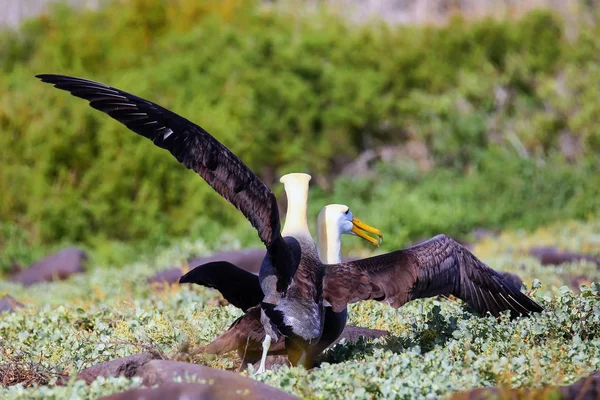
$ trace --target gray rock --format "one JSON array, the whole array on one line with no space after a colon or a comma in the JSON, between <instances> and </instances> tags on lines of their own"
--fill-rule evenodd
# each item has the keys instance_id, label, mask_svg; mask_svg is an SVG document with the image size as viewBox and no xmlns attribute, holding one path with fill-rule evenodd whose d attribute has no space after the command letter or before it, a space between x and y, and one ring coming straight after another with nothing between
<instances>
[{"instance_id":1,"label":"gray rock","mask_svg":"<svg viewBox=\"0 0 600 400\"><path fill-rule=\"evenodd\" d=\"M576 261L585 260L589 262L594 263L600 268L600 259L590 255L570 252L561 251L552 247L536 247L530 249L529 253L530 255L539 259L542 265L559 265L565 263Z\"/></svg>"},{"instance_id":2,"label":"gray rock","mask_svg":"<svg viewBox=\"0 0 600 400\"><path fill-rule=\"evenodd\" d=\"M583 275L576 275L578 276L571 277L569 280L569 287L573 290L577 292L581 292L581 285L585 285L584 284L589 286L594 280L587 276Z\"/></svg>"},{"instance_id":3,"label":"gray rock","mask_svg":"<svg viewBox=\"0 0 600 400\"><path fill-rule=\"evenodd\" d=\"M87 255L83 250L76 248L66 248L39 261L33 264L24 270L17 273L9 277L9 281L20 283L25 286L28 286L37 283L65 279L73 274L84 272L84 263L87 259Z\"/></svg>"},{"instance_id":4,"label":"gray rock","mask_svg":"<svg viewBox=\"0 0 600 400\"><path fill-rule=\"evenodd\" d=\"M234 398L255 399L269 399L278 400L297 399L294 396L260 382L247 378L239 374L195 364L162 360L154 360L147 363L138 370L136 376L141 377L145 386L159 385L162 389L163 385L172 385L174 380L178 378L184 382L188 381L194 385L198 391L190 398L209 399L230 399ZM183 384L179 389L178 396L182 396L181 391L196 390L185 388ZM168 397L144 397L147 398L176 398L169 393ZM119 399L133 399L139 397L117 397ZM171 391L177 386L169 386ZM162 391L163 396L168 392ZM116 397L108 397L114 400Z\"/></svg>"},{"instance_id":5,"label":"gray rock","mask_svg":"<svg viewBox=\"0 0 600 400\"><path fill-rule=\"evenodd\" d=\"M154 284L160 287L166 284L174 284L178 282L180 278L184 273L181 268L170 268L172 269L163 270L158 272L147 280L149 283Z\"/></svg>"},{"instance_id":6,"label":"gray rock","mask_svg":"<svg viewBox=\"0 0 600 400\"><path fill-rule=\"evenodd\" d=\"M122 375L128 378L135 376L139 369L144 365L152 360L160 358L156 355L151 353L146 352L129 356L100 363L81 371L78 375L78 379L83 379L88 385L100 376L105 377L117 377Z\"/></svg>"},{"instance_id":7,"label":"gray rock","mask_svg":"<svg viewBox=\"0 0 600 400\"><path fill-rule=\"evenodd\" d=\"M215 383L201 384L188 383L174 384L170 383L157 388L145 389L135 389L120 393L100 398L99 400L163 400L167 399L172 400L221 400L238 399L251 400L274 399L290 400L298 398L282 391L270 387L266 385L270 392L265 395L270 397L263 397L265 392L254 390L245 390L237 391L228 389L227 384L219 386Z\"/></svg>"},{"instance_id":8,"label":"gray rock","mask_svg":"<svg viewBox=\"0 0 600 400\"><path fill-rule=\"evenodd\" d=\"M587 377L581 379L570 385L560 387L560 390L564 400L569 400L595 400L600 399L600 371L593 373Z\"/></svg>"},{"instance_id":9,"label":"gray rock","mask_svg":"<svg viewBox=\"0 0 600 400\"><path fill-rule=\"evenodd\" d=\"M15 311L17 308L21 308L25 306L9 295L6 295L0 299L0 313L6 312L10 313Z\"/></svg>"}]
</instances>

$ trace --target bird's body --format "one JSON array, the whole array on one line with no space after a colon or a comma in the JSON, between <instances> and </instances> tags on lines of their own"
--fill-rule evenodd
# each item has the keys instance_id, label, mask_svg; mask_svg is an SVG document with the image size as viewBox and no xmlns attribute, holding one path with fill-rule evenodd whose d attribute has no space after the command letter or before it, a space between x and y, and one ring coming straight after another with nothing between
<instances>
[{"instance_id":1,"label":"bird's body","mask_svg":"<svg viewBox=\"0 0 600 400\"><path fill-rule=\"evenodd\" d=\"M261 319L267 338L285 336L285 345L292 362L305 364L310 346L318 342L324 323L324 304L329 305L334 312L339 313L345 310L348 303L371 299L389 302L394 307L398 307L413 299L442 294L453 294L465 300L478 311L497 315L504 310L510 310L517 315L543 310L540 306L450 238L439 236L411 248L361 260L324 266L320 260L307 228L305 236L299 229L306 225L306 207L282 234L276 198L273 193L238 157L202 128L186 119L154 103L118 89L89 80L59 75L38 75L41 80L89 101L91 106L107 114L138 134L152 140L154 144L169 151L179 162L199 175L216 191L240 211L256 230L267 251L260 273L260 284L264 297L261 303ZM346 209L345 227L354 227L351 213ZM271 340L264 340L263 362Z\"/></svg>"},{"instance_id":2,"label":"bird's body","mask_svg":"<svg viewBox=\"0 0 600 400\"><path fill-rule=\"evenodd\" d=\"M322 296L323 264L320 263L314 243L307 238L284 237L298 264L295 274L290 284L283 293L276 290L274 275L267 259L260 270L259 277L264 297L261 303L261 320L267 335L276 342L283 334L286 340L286 346L291 361L302 358L307 349L320 338L322 332L324 320L324 313Z\"/></svg>"},{"instance_id":3,"label":"bird's body","mask_svg":"<svg viewBox=\"0 0 600 400\"><path fill-rule=\"evenodd\" d=\"M324 265L320 262L317 249L308 228L306 210L307 210L309 182L311 178L308 174L297 173L283 176L280 180L284 185L288 203L286 220L281 233L291 255L291 267L295 272L287 287L281 292L277 287L278 283L277 272L272 263L268 253L259 272L259 279L264 298L261 303L261 318L268 340L279 341L281 336L285 337L286 347L291 363L306 357L306 352L310 346L318 341L322 333L324 321L324 313L322 295L322 285L324 273ZM267 347L271 343L264 343Z\"/></svg>"}]
</instances>

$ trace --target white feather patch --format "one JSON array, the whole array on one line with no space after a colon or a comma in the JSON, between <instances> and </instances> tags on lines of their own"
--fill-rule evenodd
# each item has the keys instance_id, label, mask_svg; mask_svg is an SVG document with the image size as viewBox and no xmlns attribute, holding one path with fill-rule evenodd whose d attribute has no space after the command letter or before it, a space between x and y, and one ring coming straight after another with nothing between
<instances>
[{"instance_id":1,"label":"white feather patch","mask_svg":"<svg viewBox=\"0 0 600 400\"><path fill-rule=\"evenodd\" d=\"M163 140L166 140L173 132L170 128L166 128L164 133Z\"/></svg>"}]
</instances>

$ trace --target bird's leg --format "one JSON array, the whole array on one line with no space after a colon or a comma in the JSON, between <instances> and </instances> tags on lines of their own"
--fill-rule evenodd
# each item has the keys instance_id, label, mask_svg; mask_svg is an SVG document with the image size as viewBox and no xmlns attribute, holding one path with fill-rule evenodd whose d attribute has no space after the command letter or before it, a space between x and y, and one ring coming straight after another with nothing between
<instances>
[{"instance_id":1,"label":"bird's leg","mask_svg":"<svg viewBox=\"0 0 600 400\"><path fill-rule=\"evenodd\" d=\"M307 356L307 352L303 350L301 353L301 355L297 363L297 365L302 365L306 367L305 362L306 364Z\"/></svg>"},{"instance_id":2,"label":"bird's leg","mask_svg":"<svg viewBox=\"0 0 600 400\"><path fill-rule=\"evenodd\" d=\"M266 359L271 342L271 336L267 334L266 334L265 338L262 344L263 350L259 368L257 372L255 373L259 374L267 372L266 371Z\"/></svg>"}]
</instances>

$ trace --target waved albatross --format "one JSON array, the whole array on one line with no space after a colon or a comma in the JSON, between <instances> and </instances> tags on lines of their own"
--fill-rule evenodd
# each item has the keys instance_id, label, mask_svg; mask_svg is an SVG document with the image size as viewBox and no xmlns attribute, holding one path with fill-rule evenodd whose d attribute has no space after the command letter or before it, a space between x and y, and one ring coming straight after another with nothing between
<instances>
[{"instance_id":1,"label":"waved albatross","mask_svg":"<svg viewBox=\"0 0 600 400\"><path fill-rule=\"evenodd\" d=\"M257 344L265 339L265 330L258 319L260 315L258 306L263 295L258 276L252 274L227 261L214 261L196 267L181 277L179 283L193 283L217 289L229 303L243 310L247 315L238 318L227 331L212 342L196 351L211 354L222 354L236 349L244 362L255 362L258 349ZM317 244L320 261L330 264L342 262L341 240L330 239L343 234L349 234L363 238L378 247L382 238L381 231L366 224L347 213L349 207L341 205L328 205L319 212ZM282 176L280 180L284 185L288 202L287 208L288 214L284 225L283 232L295 229L287 224L295 225L298 221L306 221L306 212L310 175L303 173L293 173ZM318 341L310 344L310 351L303 363L306 367L311 366L316 357L337 339L343 332L347 319L347 309L337 312L326 306L322 333ZM269 354L285 354L284 341L282 336L269 351ZM346 224L339 224L342 214L352 222ZM375 234L378 238L371 237L367 233Z\"/></svg>"},{"instance_id":2,"label":"waved albatross","mask_svg":"<svg viewBox=\"0 0 600 400\"><path fill-rule=\"evenodd\" d=\"M152 102L112 87L89 80L60 75L37 75L42 81L89 101L91 106L107 114L133 131L152 140L154 144L171 152L184 166L195 171L216 191L242 212L256 230L267 250L259 275L260 283L264 296L261 302L261 322L266 332L260 370L264 371L264 363L271 340L284 337L286 350L292 364L304 363L309 346L320 339L324 321L324 302L329 302L334 312L342 312L348 303L370 299L389 302L393 307L399 307L412 299L450 293L470 303L480 312L490 311L494 315L508 309L519 314L540 311L541 307L447 236L441 235L408 249L360 260L327 266L319 261L317 250L306 225L306 217L291 224L288 231L281 233L279 215L274 194L239 158L198 125Z\"/></svg>"},{"instance_id":3,"label":"waved albatross","mask_svg":"<svg viewBox=\"0 0 600 400\"><path fill-rule=\"evenodd\" d=\"M489 312L496 316L503 311L509 310L512 317L542 310L540 306L521 292L503 272L493 270L478 259L465 247L445 235L439 235L434 238L406 249L358 261L358 265L377 265L379 259L382 272L392 279L396 273L400 278L393 290L405 299L399 305L416 298L421 298L452 294L466 301L469 306L482 313ZM258 299L262 295L258 277L248 274L236 273L236 266L227 262L214 262L199 266L182 277L180 282L195 283L216 288L233 304L248 312L235 321L226 332L220 335L211 343L201 348L201 352L219 354L236 350L244 362L254 362L266 333L259 321ZM327 283L331 268L341 268L336 265L341 263L341 235L346 234L354 235L358 232L354 216L347 205L332 204L324 207L319 214L316 239L320 260L326 264L326 274L324 279ZM309 357L305 360L305 367L311 367L317 356L338 338L346 325L347 309L337 312L326 306L324 326L321 338L310 349ZM298 179L290 179L287 175L280 180L285 184L286 193L304 191L308 192L308 184ZM271 354L286 354L282 340L274 344ZM228 273L228 279L223 279L215 285L207 285L207 281L214 281L213 275L220 276L225 269ZM234 295L244 301L243 307L227 298ZM366 225L367 231L381 236L380 232ZM326 286L323 293L326 298L329 292ZM373 238L369 239L374 245L379 243ZM230 285L236 286L234 291Z\"/></svg>"}]
</instances>

